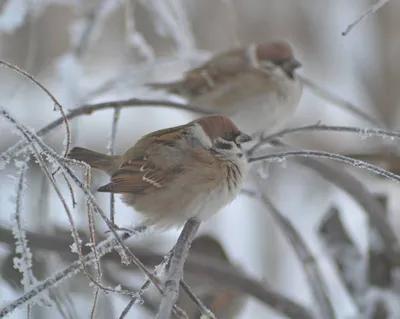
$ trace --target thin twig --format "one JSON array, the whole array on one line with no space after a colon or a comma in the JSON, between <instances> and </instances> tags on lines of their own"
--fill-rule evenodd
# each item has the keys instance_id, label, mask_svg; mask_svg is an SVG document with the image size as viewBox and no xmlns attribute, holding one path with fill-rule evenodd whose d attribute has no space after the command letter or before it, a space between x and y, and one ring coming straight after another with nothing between
<instances>
[{"instance_id":1,"label":"thin twig","mask_svg":"<svg viewBox=\"0 0 400 319\"><path fill-rule=\"evenodd\" d=\"M148 278L142 285L137 293L133 296L128 304L124 309L119 318L120 319L124 319L134 304L140 301L144 293L148 288L151 282ZM171 251L165 255L162 262L158 265L156 267L153 273L155 277L160 275L159 274L165 271L165 268L169 261L172 253L172 251Z\"/></svg>"},{"instance_id":2,"label":"thin twig","mask_svg":"<svg viewBox=\"0 0 400 319\"><path fill-rule=\"evenodd\" d=\"M253 296L270 307L278 313L293 319L315 319L310 310L303 306L291 300L255 278L252 278L239 271L227 262L217 261L201 254L198 257L194 251L185 262L185 271L200 277L204 276L210 278L222 285L229 283L229 285ZM59 230L56 236L43 233L36 233L27 231L27 237L32 247L57 252L69 260L69 257L75 258L69 248L70 241L69 240L70 234L69 230ZM132 247L136 255L148 265L156 265L164 256L150 251ZM14 239L11 231L0 225L0 241L12 246L14 243ZM116 252L112 252L104 256L104 260L120 264L120 258ZM82 247L88 254L93 253L86 247ZM135 268L131 267L132 272L138 270ZM77 264L77 268L79 272L80 264ZM98 247L104 244L101 242Z\"/></svg>"},{"instance_id":3,"label":"thin twig","mask_svg":"<svg viewBox=\"0 0 400 319\"><path fill-rule=\"evenodd\" d=\"M63 107L49 90L31 75L25 71L7 62L0 60L0 65L4 66L13 70L22 75L28 79L42 90L48 95L55 105L59 110L61 114L61 118L62 122L64 122L66 130L66 143L64 152L65 156L69 153L70 146L71 142L71 134L68 121Z\"/></svg>"},{"instance_id":4,"label":"thin twig","mask_svg":"<svg viewBox=\"0 0 400 319\"><path fill-rule=\"evenodd\" d=\"M190 287L184 280L185 279L181 279L180 284L184 292L188 295L191 300L195 302L195 304L200 311L202 315L203 316L204 316L208 319L216 319L216 317L212 312L211 310L206 307L203 303L194 293Z\"/></svg>"},{"instance_id":5,"label":"thin twig","mask_svg":"<svg viewBox=\"0 0 400 319\"><path fill-rule=\"evenodd\" d=\"M23 294L22 296L0 309L0 318L4 317L16 309L20 306L25 304L38 295L42 292L57 285L61 281L80 271L82 264L81 259L73 263L62 271L57 272L43 281L39 283ZM110 238L100 243L96 249L99 258L109 252L116 247L119 243L116 238ZM88 265L95 262L95 257L93 251L84 256L83 260L84 264ZM131 233L124 233L121 240L127 240L131 235Z\"/></svg>"},{"instance_id":6,"label":"thin twig","mask_svg":"<svg viewBox=\"0 0 400 319\"><path fill-rule=\"evenodd\" d=\"M167 279L165 285L165 289L163 297L161 301L158 313L155 319L170 319L173 307L177 300L179 295L179 283L183 276L183 267L192 241L199 227L201 222L195 219L189 219L185 224L172 253L170 264L167 274Z\"/></svg>"},{"instance_id":7,"label":"thin twig","mask_svg":"<svg viewBox=\"0 0 400 319\"><path fill-rule=\"evenodd\" d=\"M19 176L17 184L16 194L15 211L15 226L11 229L13 230L13 234L16 240L15 247L16 245L16 254L21 256L14 258L14 267L22 273L22 279L23 287L25 291L35 284L37 280L34 275L32 269L32 253L28 245L28 241L26 237L26 233L23 227L21 214L23 209L23 201L27 186L26 176L28 168L28 163L30 156L28 155L23 161L19 170Z\"/></svg>"},{"instance_id":8,"label":"thin twig","mask_svg":"<svg viewBox=\"0 0 400 319\"><path fill-rule=\"evenodd\" d=\"M390 1L388 0L378 0L376 4L373 5L358 18L352 23L349 25L348 26L344 32L342 32L342 36L344 36L348 35L351 30L364 19L370 15L371 14L376 12L383 6Z\"/></svg>"},{"instance_id":9,"label":"thin twig","mask_svg":"<svg viewBox=\"0 0 400 319\"><path fill-rule=\"evenodd\" d=\"M327 288L319 268L317 262L300 235L289 220L282 214L265 194L264 194L260 188L261 195L261 199L264 204L269 210L275 220L291 243L297 256L302 264L312 291L315 303L318 308L321 318L326 318L333 319L337 318L330 299L328 296Z\"/></svg>"},{"instance_id":10,"label":"thin twig","mask_svg":"<svg viewBox=\"0 0 400 319\"><path fill-rule=\"evenodd\" d=\"M131 261L135 263L137 267L145 273L149 277L160 293L164 293L155 277L146 268L123 242L117 233L113 225L107 217L105 213L97 203L94 196L81 180L73 173L71 169L66 163L84 165L84 163L69 159L60 156L49 147L39 138L22 125L17 122L6 110L0 107L0 113L20 131L22 135L35 141L43 150L45 155L49 157L51 161L56 161L64 172L70 177L84 193L88 201L90 201L105 222L122 249L124 255L122 261L128 263ZM147 227L139 226L140 232Z\"/></svg>"},{"instance_id":11,"label":"thin twig","mask_svg":"<svg viewBox=\"0 0 400 319\"><path fill-rule=\"evenodd\" d=\"M365 128L342 126L333 126L327 125L315 124L301 127L286 129L276 133L270 135L263 138L247 152L250 156L252 154L263 145L268 143L276 138L295 133L303 132L316 131L341 132L346 133L355 133L360 135L361 139L369 137L380 137L394 139L400 139L400 133L374 128Z\"/></svg>"},{"instance_id":12,"label":"thin twig","mask_svg":"<svg viewBox=\"0 0 400 319\"><path fill-rule=\"evenodd\" d=\"M284 161L286 158L295 156L310 157L325 158L329 159L334 160L348 164L358 168L362 168L370 171L376 174L381 175L394 181L400 182L400 176L392 173L381 168L359 160L357 160L344 156L338 154L321 151L309 150L289 150L256 157L249 158L249 162L251 163L264 160L271 161Z\"/></svg>"},{"instance_id":13,"label":"thin twig","mask_svg":"<svg viewBox=\"0 0 400 319\"><path fill-rule=\"evenodd\" d=\"M114 111L113 119L112 124L110 137L108 147L107 146L108 151L108 155L114 155L115 153L115 143L119 117L120 119L120 108L115 108ZM110 193L110 219L113 224L115 224L115 198L114 193Z\"/></svg>"},{"instance_id":14,"label":"thin twig","mask_svg":"<svg viewBox=\"0 0 400 319\"><path fill-rule=\"evenodd\" d=\"M371 124L377 127L386 128L383 123L372 116L366 113L359 107L347 101L333 93L324 88L320 87L319 85L307 78L302 75L297 75L300 81L310 88L315 94L326 100L331 102L340 107L356 115L365 120Z\"/></svg>"},{"instance_id":15,"label":"thin twig","mask_svg":"<svg viewBox=\"0 0 400 319\"><path fill-rule=\"evenodd\" d=\"M362 207L372 222L378 229L384 244L386 252L386 257L396 265L400 265L400 245L397 237L389 223L383 216L384 208L368 190L365 185L353 176L345 171L334 166L329 163L324 163L318 160L310 158L302 157L295 160L298 163L315 171L320 176L329 182L346 192Z\"/></svg>"}]
</instances>

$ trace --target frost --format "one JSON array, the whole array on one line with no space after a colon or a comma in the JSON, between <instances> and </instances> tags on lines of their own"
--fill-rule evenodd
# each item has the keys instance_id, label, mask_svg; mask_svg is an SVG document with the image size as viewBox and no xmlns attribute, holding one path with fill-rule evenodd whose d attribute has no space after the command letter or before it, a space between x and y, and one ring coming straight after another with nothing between
<instances>
[{"instance_id":1,"label":"frost","mask_svg":"<svg viewBox=\"0 0 400 319\"><path fill-rule=\"evenodd\" d=\"M118 244L115 248L115 249L120 256L121 258L121 262L124 264L128 265L130 264L130 260L126 254L123 248L119 245Z\"/></svg>"},{"instance_id":2,"label":"frost","mask_svg":"<svg viewBox=\"0 0 400 319\"><path fill-rule=\"evenodd\" d=\"M8 0L4 5L2 10L2 14L0 16L0 30L6 33L11 33L24 24L24 21L29 9L28 5L28 1L24 0Z\"/></svg>"},{"instance_id":3,"label":"frost","mask_svg":"<svg viewBox=\"0 0 400 319\"><path fill-rule=\"evenodd\" d=\"M71 251L72 252L78 254L78 248L75 242L74 243L70 245Z\"/></svg>"},{"instance_id":4,"label":"frost","mask_svg":"<svg viewBox=\"0 0 400 319\"><path fill-rule=\"evenodd\" d=\"M113 289L118 292L121 291L122 287L121 289L121 285L118 285Z\"/></svg>"}]
</instances>

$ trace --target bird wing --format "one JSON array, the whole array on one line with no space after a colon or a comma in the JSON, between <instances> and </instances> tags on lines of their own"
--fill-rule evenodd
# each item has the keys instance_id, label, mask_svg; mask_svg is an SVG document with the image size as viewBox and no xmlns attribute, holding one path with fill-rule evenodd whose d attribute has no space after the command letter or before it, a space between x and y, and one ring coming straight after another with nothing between
<instances>
[{"instance_id":1,"label":"bird wing","mask_svg":"<svg viewBox=\"0 0 400 319\"><path fill-rule=\"evenodd\" d=\"M118 170L114 172L111 178L111 182L99 188L98 191L102 192L119 193L127 193L140 194L150 189L160 189L165 187L166 183L174 179L181 170L177 167L171 170L165 170L158 168L146 157L139 157L122 163Z\"/></svg>"},{"instance_id":2,"label":"bird wing","mask_svg":"<svg viewBox=\"0 0 400 319\"><path fill-rule=\"evenodd\" d=\"M102 192L121 193L130 193L139 194L144 192L149 189L159 189L165 187L166 183L172 180L182 171L182 167L178 160L170 165L164 163L160 166L160 159L156 160L156 158L160 152L154 151L156 149L164 149L168 147L173 147L174 142L183 134L184 126L178 126L171 128L165 129L150 133L142 138L129 150L122 156L122 162L118 169L112 174L110 183L99 188L98 191Z\"/></svg>"}]
</instances>

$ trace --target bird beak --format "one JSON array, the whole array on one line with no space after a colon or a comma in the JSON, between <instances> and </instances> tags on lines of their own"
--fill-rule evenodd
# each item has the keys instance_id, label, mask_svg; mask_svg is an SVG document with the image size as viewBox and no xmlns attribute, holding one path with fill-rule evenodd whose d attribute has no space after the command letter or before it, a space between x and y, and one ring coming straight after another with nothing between
<instances>
[{"instance_id":1,"label":"bird beak","mask_svg":"<svg viewBox=\"0 0 400 319\"><path fill-rule=\"evenodd\" d=\"M241 132L236 139L236 142L240 144L242 144L252 140L252 137L246 134Z\"/></svg>"},{"instance_id":2,"label":"bird beak","mask_svg":"<svg viewBox=\"0 0 400 319\"><path fill-rule=\"evenodd\" d=\"M297 60L294 59L290 61L290 65L293 70L301 67L303 65Z\"/></svg>"}]
</instances>

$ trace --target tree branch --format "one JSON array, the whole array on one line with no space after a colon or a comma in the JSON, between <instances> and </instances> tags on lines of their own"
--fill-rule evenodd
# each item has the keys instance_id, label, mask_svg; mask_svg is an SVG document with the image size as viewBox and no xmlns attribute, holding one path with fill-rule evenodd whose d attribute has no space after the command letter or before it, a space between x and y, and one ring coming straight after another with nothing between
<instances>
[{"instance_id":1,"label":"tree branch","mask_svg":"<svg viewBox=\"0 0 400 319\"><path fill-rule=\"evenodd\" d=\"M168 271L167 272L167 278L164 290L164 295L161 301L156 319L168 319L171 317L172 309L178 298L179 294L179 285L180 281L183 277L183 268L190 246L199 227L201 222L195 219L189 219L186 223L173 250ZM207 314L213 319L214 315Z\"/></svg>"}]
</instances>

